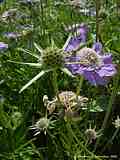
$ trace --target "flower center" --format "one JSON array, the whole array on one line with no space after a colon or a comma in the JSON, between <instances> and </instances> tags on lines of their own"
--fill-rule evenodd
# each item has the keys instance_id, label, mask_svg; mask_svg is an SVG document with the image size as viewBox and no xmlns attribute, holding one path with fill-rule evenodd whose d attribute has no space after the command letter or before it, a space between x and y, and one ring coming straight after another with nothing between
<instances>
[{"instance_id":1,"label":"flower center","mask_svg":"<svg viewBox=\"0 0 120 160\"><path fill-rule=\"evenodd\" d=\"M85 47L86 48L82 48L82 49L78 51L76 55L80 57L79 63L86 66L97 67L99 67L101 64L101 59L93 49Z\"/></svg>"}]
</instances>

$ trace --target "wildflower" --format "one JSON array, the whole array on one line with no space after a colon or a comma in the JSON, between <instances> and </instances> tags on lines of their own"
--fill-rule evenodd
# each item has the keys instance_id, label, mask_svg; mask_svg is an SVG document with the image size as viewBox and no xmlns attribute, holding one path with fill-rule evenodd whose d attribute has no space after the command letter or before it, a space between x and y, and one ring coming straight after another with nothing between
<instances>
[{"instance_id":1,"label":"wildflower","mask_svg":"<svg viewBox=\"0 0 120 160\"><path fill-rule=\"evenodd\" d=\"M21 35L21 34L14 32L7 32L9 33L5 33L4 36L5 37L9 39L16 39L20 37Z\"/></svg>"},{"instance_id":2,"label":"wildflower","mask_svg":"<svg viewBox=\"0 0 120 160\"><path fill-rule=\"evenodd\" d=\"M6 11L2 14L2 20L6 22L7 20L11 20L15 18L17 14L17 9L8 9L10 10Z\"/></svg>"},{"instance_id":3,"label":"wildflower","mask_svg":"<svg viewBox=\"0 0 120 160\"><path fill-rule=\"evenodd\" d=\"M69 52L77 50L80 46L81 43L85 43L87 38L88 28L83 22L82 24L78 25L79 24L73 25L71 28L73 29L65 29L71 32L72 31L73 31L78 35L73 36L75 35L72 36L72 35L69 36L63 48L65 52Z\"/></svg>"},{"instance_id":4,"label":"wildflower","mask_svg":"<svg viewBox=\"0 0 120 160\"><path fill-rule=\"evenodd\" d=\"M77 106L78 108L78 106L82 107L86 105L86 103L88 100L88 98L81 96L77 96L74 92L70 91L64 91L62 92L58 95L59 97L60 102L67 108L72 107L70 108Z\"/></svg>"},{"instance_id":5,"label":"wildflower","mask_svg":"<svg viewBox=\"0 0 120 160\"><path fill-rule=\"evenodd\" d=\"M41 54L40 56L36 54L31 53L27 50L21 49L19 49L35 57L36 59L37 57L38 62L36 63L30 63L18 62L10 61L9 59L9 62L17 63L18 64L27 65L35 67L42 69L41 70L38 74L25 85L24 85L20 91L20 93L27 88L34 82L40 78L46 73L53 71L55 71L59 69L63 72L67 74L72 77L74 77L69 70L65 67L64 62L64 54L63 49L58 49L55 45L51 47L44 50L35 43L34 44L36 48L40 53Z\"/></svg>"},{"instance_id":6,"label":"wildflower","mask_svg":"<svg viewBox=\"0 0 120 160\"><path fill-rule=\"evenodd\" d=\"M48 100L48 96L46 95L43 96L43 101L44 105L47 109L49 112L49 114L52 114L54 112L57 105L56 103L57 101L56 97L51 101Z\"/></svg>"},{"instance_id":7,"label":"wildflower","mask_svg":"<svg viewBox=\"0 0 120 160\"><path fill-rule=\"evenodd\" d=\"M120 119L118 115L117 118L115 121L115 122L112 123L115 125L115 128L120 128Z\"/></svg>"},{"instance_id":8,"label":"wildflower","mask_svg":"<svg viewBox=\"0 0 120 160\"><path fill-rule=\"evenodd\" d=\"M34 130L37 132L33 135L35 136L41 133L42 132L44 132L45 135L47 131L47 129L52 127L55 121L52 121L46 117L43 117L41 118L32 126L29 128Z\"/></svg>"},{"instance_id":9,"label":"wildflower","mask_svg":"<svg viewBox=\"0 0 120 160\"><path fill-rule=\"evenodd\" d=\"M110 77L114 76L116 72L116 69L114 64L112 64L112 55L110 54L106 54L102 55L100 54L101 50L100 44L98 48L98 42L96 45L95 43L92 49L90 48L85 47L81 49L78 52L77 51L75 56L66 57L66 66L72 73L76 75L76 74L81 75L86 79L93 85L105 85L107 84Z\"/></svg>"},{"instance_id":10,"label":"wildflower","mask_svg":"<svg viewBox=\"0 0 120 160\"><path fill-rule=\"evenodd\" d=\"M8 44L4 43L5 42L0 42L0 52L5 50L8 49Z\"/></svg>"},{"instance_id":11,"label":"wildflower","mask_svg":"<svg viewBox=\"0 0 120 160\"><path fill-rule=\"evenodd\" d=\"M45 95L44 94L43 99L44 106L47 106L48 102L48 97L49 96Z\"/></svg>"}]
</instances>

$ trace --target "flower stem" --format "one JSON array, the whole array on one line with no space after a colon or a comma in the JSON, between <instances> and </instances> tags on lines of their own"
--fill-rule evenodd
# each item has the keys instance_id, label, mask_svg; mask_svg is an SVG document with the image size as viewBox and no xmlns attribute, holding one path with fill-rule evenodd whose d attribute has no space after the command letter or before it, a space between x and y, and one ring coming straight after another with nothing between
<instances>
[{"instance_id":1,"label":"flower stem","mask_svg":"<svg viewBox=\"0 0 120 160\"><path fill-rule=\"evenodd\" d=\"M99 14L100 4L100 0L96 0L96 42L99 41Z\"/></svg>"},{"instance_id":2,"label":"flower stem","mask_svg":"<svg viewBox=\"0 0 120 160\"><path fill-rule=\"evenodd\" d=\"M104 118L103 123L101 129L101 131L104 131L106 127L106 126L108 123L109 118L111 113L113 104L117 91L119 83L119 74L118 76L114 78L113 83L113 88L110 99L108 104L108 108ZM95 151L99 143L101 138L100 137L96 143L94 151Z\"/></svg>"},{"instance_id":3,"label":"flower stem","mask_svg":"<svg viewBox=\"0 0 120 160\"><path fill-rule=\"evenodd\" d=\"M110 144L111 144L113 140L114 140L120 129L119 126L115 131L112 137L107 143L104 147L102 151L102 152L105 151L106 147Z\"/></svg>"},{"instance_id":4,"label":"flower stem","mask_svg":"<svg viewBox=\"0 0 120 160\"><path fill-rule=\"evenodd\" d=\"M55 68L53 71L53 82L54 92L58 99L59 101L59 95L57 94L59 94L57 80L57 70Z\"/></svg>"},{"instance_id":5,"label":"flower stem","mask_svg":"<svg viewBox=\"0 0 120 160\"><path fill-rule=\"evenodd\" d=\"M82 75L81 77L78 77L79 83L77 87L76 93L78 97L80 94L81 90L84 79Z\"/></svg>"}]
</instances>

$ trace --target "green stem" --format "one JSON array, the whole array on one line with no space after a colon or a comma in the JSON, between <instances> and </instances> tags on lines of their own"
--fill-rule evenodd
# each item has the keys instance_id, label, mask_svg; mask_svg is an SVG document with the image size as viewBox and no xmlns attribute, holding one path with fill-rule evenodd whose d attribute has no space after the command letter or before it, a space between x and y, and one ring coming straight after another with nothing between
<instances>
[{"instance_id":1,"label":"green stem","mask_svg":"<svg viewBox=\"0 0 120 160\"><path fill-rule=\"evenodd\" d=\"M107 124L109 117L111 113L114 100L117 92L118 86L118 79L120 78L116 77L114 79L114 83L113 88L109 102L107 111L102 125L102 130L104 130Z\"/></svg>"},{"instance_id":2,"label":"green stem","mask_svg":"<svg viewBox=\"0 0 120 160\"><path fill-rule=\"evenodd\" d=\"M96 0L96 42L99 41L99 14L100 4L100 0Z\"/></svg>"},{"instance_id":3,"label":"green stem","mask_svg":"<svg viewBox=\"0 0 120 160\"><path fill-rule=\"evenodd\" d=\"M82 86L84 79L82 75L79 79L78 77L79 81L79 83L77 87L77 91L76 92L77 96L79 96L81 91Z\"/></svg>"},{"instance_id":4,"label":"green stem","mask_svg":"<svg viewBox=\"0 0 120 160\"><path fill-rule=\"evenodd\" d=\"M115 97L117 92L118 87L119 83L118 85L119 81L119 74L118 76L114 78L113 83L113 88L110 99L108 104L108 108L104 118L103 123L101 129L101 131L104 131L108 123L109 118L112 111L112 108ZM101 138L100 137L96 143L94 151L95 151L99 143Z\"/></svg>"},{"instance_id":5,"label":"green stem","mask_svg":"<svg viewBox=\"0 0 120 160\"><path fill-rule=\"evenodd\" d=\"M98 160L100 160L102 159L98 157L100 156L97 156L87 149L86 146L85 146L81 143L80 142L80 141L74 133L71 127L71 123L70 125L69 121L66 125L66 126L68 130L70 134L71 132L71 134L79 145L79 146L91 156L91 158L94 158Z\"/></svg>"},{"instance_id":6,"label":"green stem","mask_svg":"<svg viewBox=\"0 0 120 160\"><path fill-rule=\"evenodd\" d=\"M57 94L59 94L57 80L57 70L55 68L53 71L53 82L54 92L58 99L59 101L59 95Z\"/></svg>"},{"instance_id":7,"label":"green stem","mask_svg":"<svg viewBox=\"0 0 120 160\"><path fill-rule=\"evenodd\" d=\"M119 126L115 131L112 137L107 143L104 147L102 151L103 152L109 144L111 144L113 140L114 140L120 129Z\"/></svg>"}]
</instances>

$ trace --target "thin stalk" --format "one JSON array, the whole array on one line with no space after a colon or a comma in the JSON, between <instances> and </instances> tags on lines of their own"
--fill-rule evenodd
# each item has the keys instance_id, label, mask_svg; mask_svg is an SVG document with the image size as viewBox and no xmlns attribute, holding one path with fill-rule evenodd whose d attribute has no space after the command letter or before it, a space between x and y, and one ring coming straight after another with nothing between
<instances>
[{"instance_id":1,"label":"thin stalk","mask_svg":"<svg viewBox=\"0 0 120 160\"><path fill-rule=\"evenodd\" d=\"M55 68L53 71L53 82L54 92L58 99L59 101L59 95L57 94L59 94L57 80L57 70Z\"/></svg>"},{"instance_id":2,"label":"thin stalk","mask_svg":"<svg viewBox=\"0 0 120 160\"><path fill-rule=\"evenodd\" d=\"M104 130L107 124L109 117L111 113L114 100L117 92L118 86L118 79L120 78L117 77L115 78L114 79L114 83L113 88L109 102L107 111L102 125L102 130Z\"/></svg>"},{"instance_id":3,"label":"thin stalk","mask_svg":"<svg viewBox=\"0 0 120 160\"><path fill-rule=\"evenodd\" d=\"M111 144L113 140L114 140L120 129L119 126L115 131L112 137L107 143L104 147L102 151L103 152L109 144Z\"/></svg>"},{"instance_id":4,"label":"thin stalk","mask_svg":"<svg viewBox=\"0 0 120 160\"><path fill-rule=\"evenodd\" d=\"M96 0L96 42L99 41L99 14L100 4L100 0Z\"/></svg>"},{"instance_id":5,"label":"thin stalk","mask_svg":"<svg viewBox=\"0 0 120 160\"><path fill-rule=\"evenodd\" d=\"M118 87L119 83L118 85L119 81L119 74L118 76L114 78L113 83L113 88L110 99L108 105L107 111L105 115L101 129L101 131L104 131L108 123L109 118L112 111L112 108L115 97L117 92ZM96 143L94 151L95 151L99 143L101 138L100 137Z\"/></svg>"},{"instance_id":6,"label":"thin stalk","mask_svg":"<svg viewBox=\"0 0 120 160\"><path fill-rule=\"evenodd\" d=\"M100 156L97 156L86 148L81 142L80 144L80 141L74 133L71 127L71 125L68 121L67 125L66 125L68 130L74 138L81 148L88 153L91 157L92 158L94 158L98 160L100 160L102 159L98 157Z\"/></svg>"},{"instance_id":7,"label":"thin stalk","mask_svg":"<svg viewBox=\"0 0 120 160\"><path fill-rule=\"evenodd\" d=\"M79 96L81 91L82 85L83 85L84 77L82 75L79 79L78 77L79 81L79 84L78 84L76 92L77 96Z\"/></svg>"}]
</instances>

